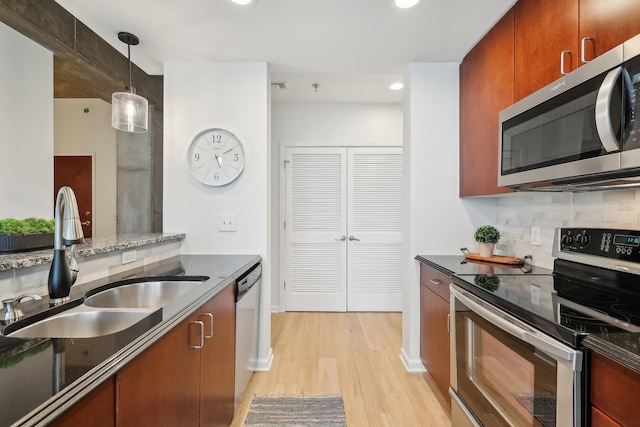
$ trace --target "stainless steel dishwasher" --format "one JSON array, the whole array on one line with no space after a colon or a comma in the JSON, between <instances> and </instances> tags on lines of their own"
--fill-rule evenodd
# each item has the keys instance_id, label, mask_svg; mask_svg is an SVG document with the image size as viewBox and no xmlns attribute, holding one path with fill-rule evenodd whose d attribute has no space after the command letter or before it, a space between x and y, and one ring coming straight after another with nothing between
<instances>
[{"instance_id":1,"label":"stainless steel dishwasher","mask_svg":"<svg viewBox=\"0 0 640 427\"><path fill-rule=\"evenodd\" d=\"M258 350L260 311L261 275L262 270L261 263L258 263L236 281L236 341L235 364L235 404L236 408L256 367L258 356Z\"/></svg>"}]
</instances>

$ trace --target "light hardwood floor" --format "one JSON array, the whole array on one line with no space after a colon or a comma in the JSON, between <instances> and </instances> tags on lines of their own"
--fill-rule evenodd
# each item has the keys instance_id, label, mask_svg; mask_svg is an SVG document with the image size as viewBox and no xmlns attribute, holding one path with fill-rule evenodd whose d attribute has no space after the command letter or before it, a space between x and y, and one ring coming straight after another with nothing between
<instances>
[{"instance_id":1,"label":"light hardwood floor","mask_svg":"<svg viewBox=\"0 0 640 427\"><path fill-rule=\"evenodd\" d=\"M303 313L291 312L272 315L272 344L274 359L271 371L254 373L230 426L243 427L253 395L307 395L340 394L344 401L348 427L387 426L451 426L450 418L434 388L425 378L423 374L407 373L399 356L401 345L401 313Z\"/></svg>"}]
</instances>

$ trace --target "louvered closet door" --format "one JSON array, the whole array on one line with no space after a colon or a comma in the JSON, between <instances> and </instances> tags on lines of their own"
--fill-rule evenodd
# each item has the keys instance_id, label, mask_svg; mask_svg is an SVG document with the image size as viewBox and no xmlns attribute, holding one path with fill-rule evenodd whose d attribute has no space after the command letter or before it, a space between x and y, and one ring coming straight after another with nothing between
<instances>
[{"instance_id":1,"label":"louvered closet door","mask_svg":"<svg viewBox=\"0 0 640 427\"><path fill-rule=\"evenodd\" d=\"M286 233L286 261L285 294L287 311L346 311L346 244L344 238L346 234L346 151L342 148L287 148L286 153Z\"/></svg>"},{"instance_id":2,"label":"louvered closet door","mask_svg":"<svg viewBox=\"0 0 640 427\"><path fill-rule=\"evenodd\" d=\"M402 311L402 229L403 161L402 148L349 148L348 155L348 303L348 311Z\"/></svg>"}]
</instances>

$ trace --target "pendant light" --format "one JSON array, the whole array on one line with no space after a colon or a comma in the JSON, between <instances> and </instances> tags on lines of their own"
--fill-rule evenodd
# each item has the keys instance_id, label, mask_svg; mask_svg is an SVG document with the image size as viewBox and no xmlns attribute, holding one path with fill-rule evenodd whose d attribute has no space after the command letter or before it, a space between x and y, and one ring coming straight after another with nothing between
<instances>
[{"instance_id":1,"label":"pendant light","mask_svg":"<svg viewBox=\"0 0 640 427\"><path fill-rule=\"evenodd\" d=\"M118 39L128 45L128 62L129 86L125 87L125 91L112 93L112 127L127 132L142 133L147 131L148 127L148 101L143 97L136 94L136 90L132 85L131 72L132 66L130 52L131 45L139 45L139 38L129 32L118 32Z\"/></svg>"}]
</instances>

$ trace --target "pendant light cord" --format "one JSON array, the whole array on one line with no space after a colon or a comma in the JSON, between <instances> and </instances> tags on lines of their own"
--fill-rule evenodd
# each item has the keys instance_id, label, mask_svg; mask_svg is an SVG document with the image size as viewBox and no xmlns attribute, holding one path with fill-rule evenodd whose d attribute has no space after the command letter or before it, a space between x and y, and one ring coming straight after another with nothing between
<instances>
[{"instance_id":1,"label":"pendant light cord","mask_svg":"<svg viewBox=\"0 0 640 427\"><path fill-rule=\"evenodd\" d=\"M128 90L132 93L133 93L132 80L132 71L130 55L130 48L131 44L129 43L127 43L128 49L128 63L129 81L129 85Z\"/></svg>"}]
</instances>

